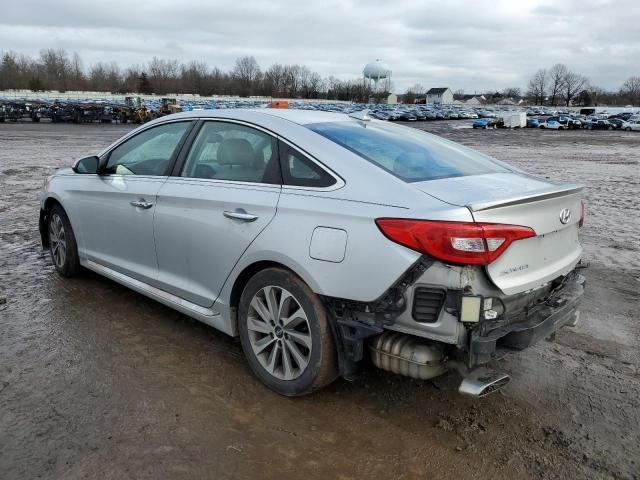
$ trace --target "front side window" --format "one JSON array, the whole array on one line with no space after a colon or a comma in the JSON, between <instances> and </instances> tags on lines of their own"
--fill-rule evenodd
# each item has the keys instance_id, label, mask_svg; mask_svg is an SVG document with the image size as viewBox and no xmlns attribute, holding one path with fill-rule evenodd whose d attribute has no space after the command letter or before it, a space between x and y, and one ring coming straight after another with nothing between
<instances>
[{"instance_id":1,"label":"front side window","mask_svg":"<svg viewBox=\"0 0 640 480\"><path fill-rule=\"evenodd\" d=\"M111 151L103 174L150 175L165 175L171 159L182 138L191 122L175 122L151 128L129 139Z\"/></svg>"},{"instance_id":2,"label":"front side window","mask_svg":"<svg viewBox=\"0 0 640 480\"><path fill-rule=\"evenodd\" d=\"M338 144L401 179L407 182L415 182L462 176L507 172L511 171L505 166L492 158L455 143L425 133L411 128L405 128L382 122L368 122L344 121L306 125L309 129Z\"/></svg>"},{"instance_id":3,"label":"front side window","mask_svg":"<svg viewBox=\"0 0 640 480\"><path fill-rule=\"evenodd\" d=\"M244 125L225 122L212 121L205 123L198 134L188 155L180 175L182 177L276 184L280 184L280 174L277 162L278 158L275 139L266 133Z\"/></svg>"}]
</instances>

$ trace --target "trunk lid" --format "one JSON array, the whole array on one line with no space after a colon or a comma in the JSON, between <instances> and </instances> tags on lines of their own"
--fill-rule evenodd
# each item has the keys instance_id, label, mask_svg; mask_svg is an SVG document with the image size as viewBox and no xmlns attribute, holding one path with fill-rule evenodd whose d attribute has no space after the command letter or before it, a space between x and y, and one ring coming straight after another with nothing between
<instances>
[{"instance_id":1,"label":"trunk lid","mask_svg":"<svg viewBox=\"0 0 640 480\"><path fill-rule=\"evenodd\" d=\"M416 183L416 187L428 194L450 204L468 207L476 222L494 223L527 226L535 231L536 237L516 241L496 260L486 267L487 273L496 286L506 294L514 294L542 286L557 277L566 274L575 268L582 252L578 239L578 227L581 211L582 186L573 185L559 185L519 173L495 173L491 174L450 178Z\"/></svg>"}]
</instances>

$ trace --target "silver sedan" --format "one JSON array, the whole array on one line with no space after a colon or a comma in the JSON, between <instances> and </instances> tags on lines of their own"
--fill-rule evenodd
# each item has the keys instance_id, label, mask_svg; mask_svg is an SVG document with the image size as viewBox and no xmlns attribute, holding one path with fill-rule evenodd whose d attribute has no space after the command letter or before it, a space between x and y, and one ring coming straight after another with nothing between
<instances>
[{"instance_id":1,"label":"silver sedan","mask_svg":"<svg viewBox=\"0 0 640 480\"><path fill-rule=\"evenodd\" d=\"M506 352L521 350L563 326L576 324L585 279L578 273L581 250L577 235L584 217L580 186L553 184L457 144L417 130L369 118L365 112L351 115L282 109L195 111L167 116L139 127L95 156L83 158L47 179L41 203L40 232L58 273L66 277L79 274L83 266L233 336L238 336L253 373L268 387L286 396L304 395L328 384L339 375L352 379L366 357L378 367L424 380L454 369L463 377L459 391L480 397L508 383L508 377L487 365Z\"/></svg>"}]
</instances>

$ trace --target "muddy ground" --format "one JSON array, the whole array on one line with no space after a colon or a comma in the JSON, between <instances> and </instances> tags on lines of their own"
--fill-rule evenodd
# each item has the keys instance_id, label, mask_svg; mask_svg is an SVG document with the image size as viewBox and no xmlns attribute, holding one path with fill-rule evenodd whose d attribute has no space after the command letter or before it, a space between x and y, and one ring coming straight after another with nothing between
<instances>
[{"instance_id":1,"label":"muddy ground","mask_svg":"<svg viewBox=\"0 0 640 480\"><path fill-rule=\"evenodd\" d=\"M224 335L90 272L74 280L60 280L38 243L38 193L46 176L78 157L98 151L131 127L102 125L0 124L0 479L39 478L215 478L398 479L421 478L456 479L633 479L640 478L640 325L638 318L640 279L640 223L638 215L640 135L633 132L474 131L464 122L433 122L413 125L461 142L539 175L586 184L587 220L583 232L588 283L579 326L558 333L556 343L544 342L503 362L502 366L514 379L504 391L479 401L458 396L455 375L421 383L368 368L357 382L338 381L314 396L292 400L270 393L251 376L238 343Z\"/></svg>"}]
</instances>

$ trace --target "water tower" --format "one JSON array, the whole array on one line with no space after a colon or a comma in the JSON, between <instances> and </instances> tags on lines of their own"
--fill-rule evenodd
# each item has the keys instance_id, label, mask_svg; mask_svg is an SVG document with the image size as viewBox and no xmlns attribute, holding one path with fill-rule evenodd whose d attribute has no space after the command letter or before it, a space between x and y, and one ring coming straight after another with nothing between
<instances>
[{"instance_id":1,"label":"water tower","mask_svg":"<svg viewBox=\"0 0 640 480\"><path fill-rule=\"evenodd\" d=\"M383 92L389 92L391 88L391 80L392 72L389 66L385 63L378 59L376 61L368 63L364 68L363 73L363 77L366 84L371 88L374 93Z\"/></svg>"}]
</instances>

